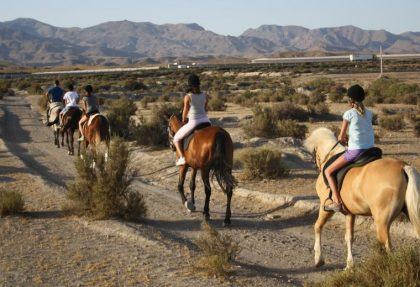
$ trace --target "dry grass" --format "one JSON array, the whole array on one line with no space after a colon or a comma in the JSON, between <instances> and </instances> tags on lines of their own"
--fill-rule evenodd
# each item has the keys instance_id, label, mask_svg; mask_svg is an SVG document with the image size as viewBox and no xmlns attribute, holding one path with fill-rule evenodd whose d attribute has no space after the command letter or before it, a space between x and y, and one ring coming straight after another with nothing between
<instances>
[{"instance_id":1,"label":"dry grass","mask_svg":"<svg viewBox=\"0 0 420 287\"><path fill-rule=\"evenodd\" d=\"M341 271L329 276L325 281L318 283L307 283L306 286L321 287L357 286L366 287L375 287L379 286L394 287L416 287L420 286L420 248L418 245L411 247L405 247L391 253L387 253L379 247L375 247L373 253L362 263L356 266L351 270Z\"/></svg>"},{"instance_id":2,"label":"dry grass","mask_svg":"<svg viewBox=\"0 0 420 287\"><path fill-rule=\"evenodd\" d=\"M103 158L99 156L95 159L96 167L92 169L93 157L85 154L83 159L77 159L76 163L77 176L75 181L69 184L67 196L72 203L64 207L66 212L72 212L79 215L87 215L97 219L104 219L112 217L120 217L129 220L135 220L144 216L146 212L145 204L142 195L130 189L132 175L128 169L129 161L129 153L127 148L121 139L114 139L111 145L109 153L110 159L105 162Z\"/></svg>"},{"instance_id":3,"label":"dry grass","mask_svg":"<svg viewBox=\"0 0 420 287\"><path fill-rule=\"evenodd\" d=\"M218 232L205 221L202 224L203 233L194 243L199 247L201 254L194 263L193 268L198 271L203 273L211 277L226 277L232 270L232 262L240 250L238 245L229 235L223 235Z\"/></svg>"},{"instance_id":4,"label":"dry grass","mask_svg":"<svg viewBox=\"0 0 420 287\"><path fill-rule=\"evenodd\" d=\"M246 149L241 152L238 156L237 162L235 165L243 166L243 175L245 179L255 180L253 179L261 180L266 178L270 179L274 179L283 177L289 174L289 170L282 160L282 156L281 152L264 148L258 148L254 149Z\"/></svg>"},{"instance_id":5,"label":"dry grass","mask_svg":"<svg viewBox=\"0 0 420 287\"><path fill-rule=\"evenodd\" d=\"M22 211L24 208L24 201L20 193L13 191L7 191L3 190L1 191L0 192L0 216L3 216L15 214Z\"/></svg>"}]
</instances>

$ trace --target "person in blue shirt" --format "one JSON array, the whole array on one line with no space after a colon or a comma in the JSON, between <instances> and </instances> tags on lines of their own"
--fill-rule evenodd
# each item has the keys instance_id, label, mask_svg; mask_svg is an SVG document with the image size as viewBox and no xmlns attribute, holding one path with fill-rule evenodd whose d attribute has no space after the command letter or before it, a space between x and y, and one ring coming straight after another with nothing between
<instances>
[{"instance_id":1,"label":"person in blue shirt","mask_svg":"<svg viewBox=\"0 0 420 287\"><path fill-rule=\"evenodd\" d=\"M59 80L55 80L55 86L49 89L47 93L44 95L47 97L47 101L49 104L52 103L58 102L63 103L63 99L64 91L60 86L60 84ZM46 121L46 125L49 126L50 125L49 120L49 118L50 110L48 105L46 112L47 119Z\"/></svg>"},{"instance_id":2,"label":"person in blue shirt","mask_svg":"<svg viewBox=\"0 0 420 287\"><path fill-rule=\"evenodd\" d=\"M325 170L325 174L332 192L332 203L325 206L325 210L338 212L342 210L342 204L340 195L337 188L337 185L333 177L333 174L344 166L357 160L364 151L374 146L374 132L372 122L373 113L364 106L363 101L365 97L365 93L362 87L358 85L354 85L348 89L347 96L350 98L349 103L351 108L344 113L342 125L338 139L344 146L347 142L347 129L349 134L348 143L348 147L345 153L336 160Z\"/></svg>"}]
</instances>

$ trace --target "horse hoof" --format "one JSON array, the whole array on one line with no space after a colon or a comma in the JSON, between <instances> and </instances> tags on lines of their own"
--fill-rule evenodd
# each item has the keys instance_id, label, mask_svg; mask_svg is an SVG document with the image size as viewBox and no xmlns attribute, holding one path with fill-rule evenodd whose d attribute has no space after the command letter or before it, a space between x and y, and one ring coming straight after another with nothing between
<instances>
[{"instance_id":1,"label":"horse hoof","mask_svg":"<svg viewBox=\"0 0 420 287\"><path fill-rule=\"evenodd\" d=\"M196 209L195 205L190 201L186 201L184 204L188 211L190 212L194 212Z\"/></svg>"},{"instance_id":2,"label":"horse hoof","mask_svg":"<svg viewBox=\"0 0 420 287\"><path fill-rule=\"evenodd\" d=\"M317 262L315 263L315 267L317 267L317 268L322 266L326 263L325 262L323 258L321 259Z\"/></svg>"},{"instance_id":3,"label":"horse hoof","mask_svg":"<svg viewBox=\"0 0 420 287\"><path fill-rule=\"evenodd\" d=\"M224 221L222 225L222 227L227 228L225 227L230 227L231 225L231 221L230 220L228 221Z\"/></svg>"}]
</instances>

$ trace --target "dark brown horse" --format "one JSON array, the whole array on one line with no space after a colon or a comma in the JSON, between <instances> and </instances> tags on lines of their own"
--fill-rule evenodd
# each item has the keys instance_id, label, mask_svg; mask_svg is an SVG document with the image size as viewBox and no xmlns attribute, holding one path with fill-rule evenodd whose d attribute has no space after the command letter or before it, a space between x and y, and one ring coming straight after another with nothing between
<instances>
[{"instance_id":1,"label":"dark brown horse","mask_svg":"<svg viewBox=\"0 0 420 287\"><path fill-rule=\"evenodd\" d=\"M189 211L195 211L195 201L194 197L195 187L195 177L199 169L205 189L205 201L203 213L207 221L210 217L209 208L209 203L211 194L210 177L215 177L218 183L227 196L226 212L223 226L229 226L231 222L231 201L233 189L237 183L232 175L233 155L233 143L229 133L220 127L212 126L203 129L196 132L185 153L186 165L180 167L179 172L178 190L180 194L182 202ZM169 126L168 130L171 148L175 151L173 144L173 135L181 128L182 124L176 116L172 115L169 119ZM193 169L190 183L191 201L188 202L184 193L184 182L189 167Z\"/></svg>"},{"instance_id":2,"label":"dark brown horse","mask_svg":"<svg viewBox=\"0 0 420 287\"><path fill-rule=\"evenodd\" d=\"M62 121L62 126L63 126L61 130L62 141L61 142L62 146L64 146L64 137L66 137L66 141L68 149L68 154L70 155L74 155L74 132L78 129L78 125L79 121L80 120L82 115L82 111L77 107L73 108L72 106L63 116ZM78 155L80 155L80 143L79 141L78 148Z\"/></svg>"},{"instance_id":3,"label":"dark brown horse","mask_svg":"<svg viewBox=\"0 0 420 287\"><path fill-rule=\"evenodd\" d=\"M85 146L86 150L90 145L90 149L94 155L96 155L99 147L100 148L104 146L106 150L102 151L104 152L105 159L106 161L108 157L108 153L110 142L110 126L108 121L106 117L100 114L89 116L94 118L87 120L83 127L83 132L85 139Z\"/></svg>"}]
</instances>

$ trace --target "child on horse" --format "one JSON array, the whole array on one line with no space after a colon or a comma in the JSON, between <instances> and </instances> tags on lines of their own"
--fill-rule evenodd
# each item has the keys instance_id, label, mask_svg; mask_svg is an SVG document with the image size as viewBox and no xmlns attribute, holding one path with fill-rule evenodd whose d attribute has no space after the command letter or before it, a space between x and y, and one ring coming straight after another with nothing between
<instances>
[{"instance_id":1,"label":"child on horse","mask_svg":"<svg viewBox=\"0 0 420 287\"><path fill-rule=\"evenodd\" d=\"M89 117L95 114L99 113L99 111L96 97L93 94L93 89L91 85L88 85L84 87L85 95L82 99L82 108L85 113L79 122L79 131L81 135L81 137L77 140L80 141L84 141L85 138L83 132L83 126L85 122L89 119Z\"/></svg>"},{"instance_id":2,"label":"child on horse","mask_svg":"<svg viewBox=\"0 0 420 287\"><path fill-rule=\"evenodd\" d=\"M178 160L176 162L177 166L185 165L186 161L185 162L184 152L181 146L182 140L194 130L194 128L201 124L206 123L211 123L207 115L207 110L208 96L200 90L200 81L198 76L192 73L189 77L188 82L189 92L184 98L184 103L182 115L182 121L184 124L176 133L174 136L174 144L179 156Z\"/></svg>"},{"instance_id":3,"label":"child on horse","mask_svg":"<svg viewBox=\"0 0 420 287\"><path fill-rule=\"evenodd\" d=\"M349 134L348 147L345 153L336 160L325 170L325 174L332 192L332 203L324 207L326 211L332 211L337 212L342 211L343 208L341 199L333 174L346 165L356 161L364 151L374 146L374 132L372 122L373 113L364 107L363 101L365 97L365 93L362 87L358 85L354 85L348 89L347 95L349 98L351 109L344 113L342 125L340 133L338 137L339 142L345 145L347 141L347 129L349 129Z\"/></svg>"},{"instance_id":4,"label":"child on horse","mask_svg":"<svg viewBox=\"0 0 420 287\"><path fill-rule=\"evenodd\" d=\"M74 86L73 84L69 84L68 87L69 92L66 92L63 98L65 105L64 109L60 112L60 119L61 127L63 124L63 117L66 112L71 108L74 107L78 107L79 96L77 92L75 91L74 90Z\"/></svg>"}]
</instances>

